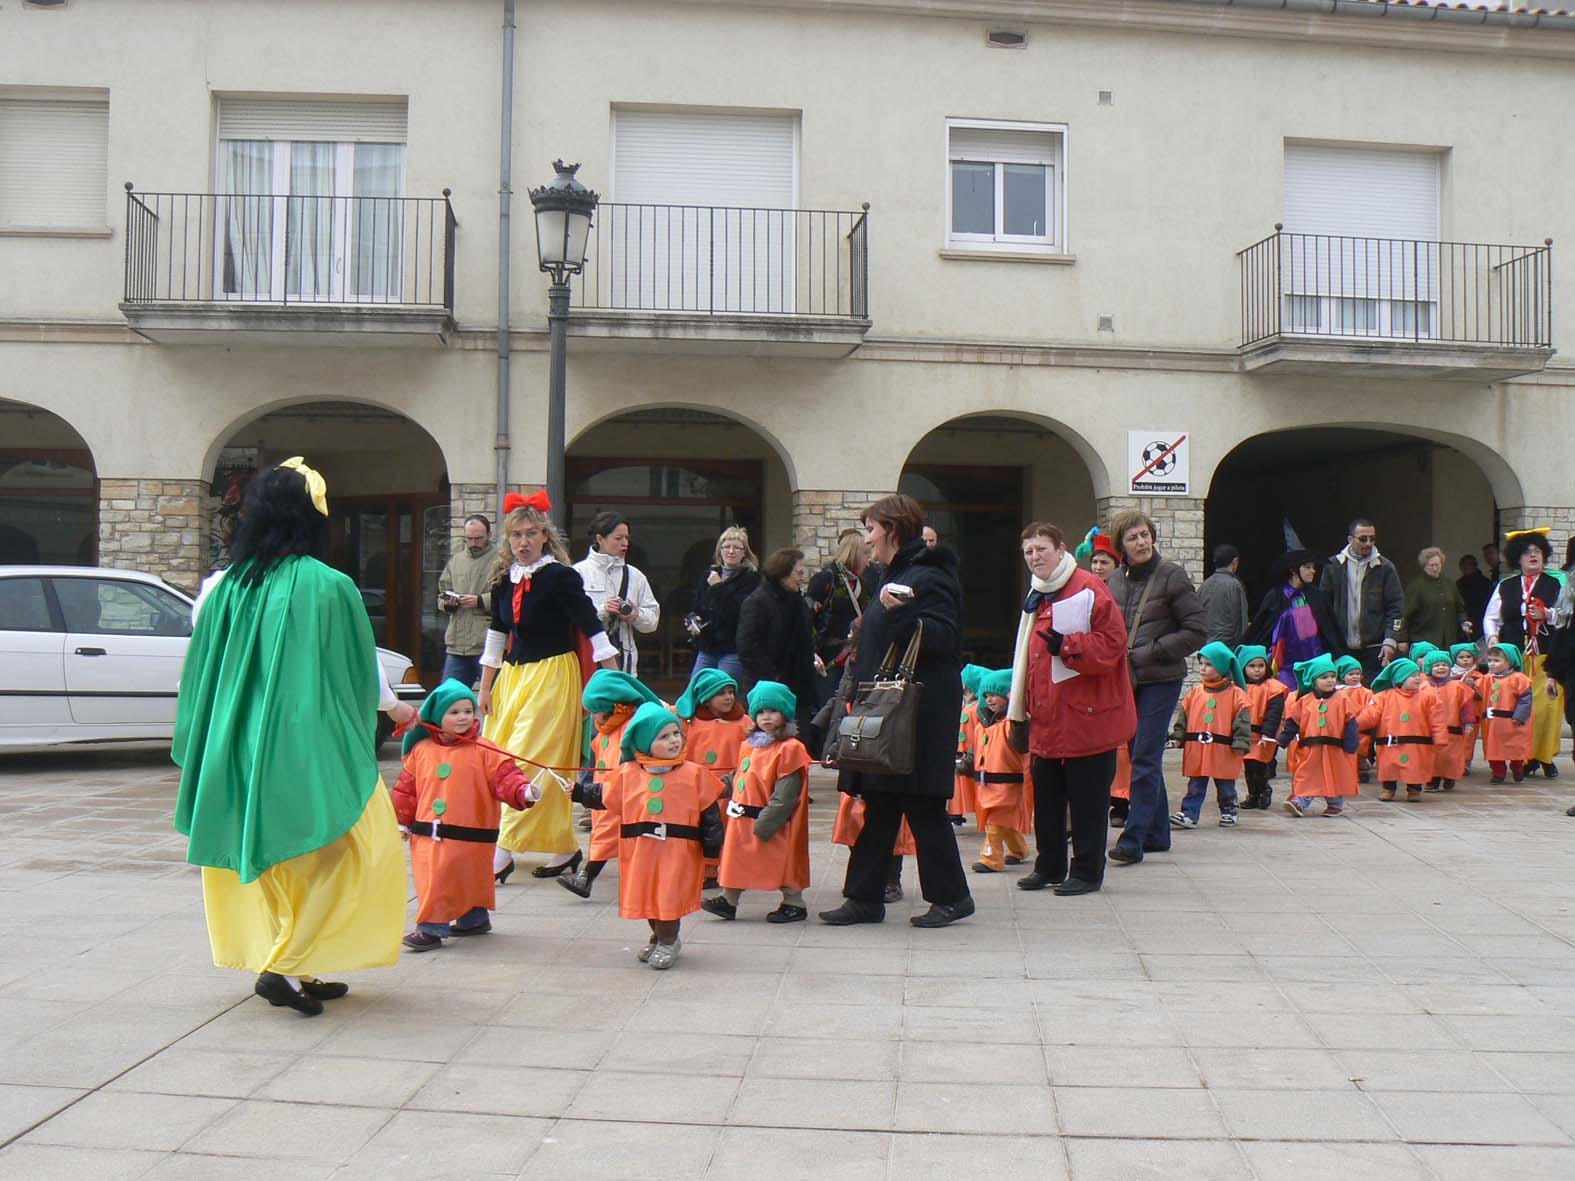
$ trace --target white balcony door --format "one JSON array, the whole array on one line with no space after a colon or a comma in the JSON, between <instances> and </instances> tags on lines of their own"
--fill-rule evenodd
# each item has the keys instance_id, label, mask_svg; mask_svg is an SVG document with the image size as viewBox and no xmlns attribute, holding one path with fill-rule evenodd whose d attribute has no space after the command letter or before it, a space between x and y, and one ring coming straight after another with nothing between
<instances>
[{"instance_id":1,"label":"white balcony door","mask_svg":"<svg viewBox=\"0 0 1575 1181\"><path fill-rule=\"evenodd\" d=\"M776 314L791 314L796 310L797 176L798 116L790 114L732 114L618 109L614 115L612 184L610 202L599 211L590 299L604 306L657 310Z\"/></svg>"},{"instance_id":2,"label":"white balcony door","mask_svg":"<svg viewBox=\"0 0 1575 1181\"><path fill-rule=\"evenodd\" d=\"M1435 244L1439 238L1440 156L1435 152L1286 144L1284 163L1285 236L1280 240L1284 330L1299 333L1401 338L1428 337L1438 334L1440 261Z\"/></svg>"}]
</instances>

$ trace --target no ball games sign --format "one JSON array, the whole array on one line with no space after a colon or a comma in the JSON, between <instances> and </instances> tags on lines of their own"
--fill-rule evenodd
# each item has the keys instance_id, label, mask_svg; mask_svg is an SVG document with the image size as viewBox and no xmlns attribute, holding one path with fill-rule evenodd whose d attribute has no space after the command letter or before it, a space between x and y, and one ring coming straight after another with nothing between
<instances>
[{"instance_id":1,"label":"no ball games sign","mask_svg":"<svg viewBox=\"0 0 1575 1181\"><path fill-rule=\"evenodd\" d=\"M1141 429L1129 430L1128 454L1129 490L1133 495L1189 495L1190 446L1188 433L1183 431Z\"/></svg>"}]
</instances>

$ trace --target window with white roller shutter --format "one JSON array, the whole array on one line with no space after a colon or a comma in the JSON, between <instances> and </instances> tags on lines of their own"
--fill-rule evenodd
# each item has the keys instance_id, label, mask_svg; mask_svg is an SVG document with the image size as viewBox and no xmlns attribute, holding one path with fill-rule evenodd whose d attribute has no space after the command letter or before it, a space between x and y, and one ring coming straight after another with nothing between
<instances>
[{"instance_id":1,"label":"window with white roller shutter","mask_svg":"<svg viewBox=\"0 0 1575 1181\"><path fill-rule=\"evenodd\" d=\"M1280 260L1285 330L1298 333L1382 337L1428 337L1437 332L1439 275L1440 159L1439 152L1339 147L1286 143L1284 161L1284 222Z\"/></svg>"},{"instance_id":2,"label":"window with white roller shutter","mask_svg":"<svg viewBox=\"0 0 1575 1181\"><path fill-rule=\"evenodd\" d=\"M103 230L107 225L107 161L109 104L107 96L34 96L0 93L0 228L31 228L69 230Z\"/></svg>"},{"instance_id":3,"label":"window with white roller shutter","mask_svg":"<svg viewBox=\"0 0 1575 1181\"><path fill-rule=\"evenodd\" d=\"M798 115L790 113L729 113L618 108L614 112L610 199L600 207L595 235L595 277L609 305L652 310L792 314L796 307L797 175Z\"/></svg>"},{"instance_id":4,"label":"window with white roller shutter","mask_svg":"<svg viewBox=\"0 0 1575 1181\"><path fill-rule=\"evenodd\" d=\"M1049 252L1065 252L1064 215L1064 182L1065 126L1057 124L951 119L946 120L948 176L947 203L947 241L950 246L966 249Z\"/></svg>"}]
</instances>

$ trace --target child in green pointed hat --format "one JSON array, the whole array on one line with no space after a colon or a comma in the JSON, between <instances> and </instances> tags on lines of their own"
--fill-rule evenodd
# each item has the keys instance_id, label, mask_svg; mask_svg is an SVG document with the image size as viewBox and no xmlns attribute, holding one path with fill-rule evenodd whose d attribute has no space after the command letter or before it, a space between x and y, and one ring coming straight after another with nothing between
<instances>
[{"instance_id":1,"label":"child in green pointed hat","mask_svg":"<svg viewBox=\"0 0 1575 1181\"><path fill-rule=\"evenodd\" d=\"M1346 798L1359 795L1356 761L1359 740L1357 703L1351 692L1339 692L1335 660L1326 653L1293 666L1302 691L1287 705L1279 741L1287 750L1287 767L1292 775L1291 794L1284 807L1294 816L1303 817L1315 798L1323 797L1326 817L1342 816Z\"/></svg>"},{"instance_id":2,"label":"child in green pointed hat","mask_svg":"<svg viewBox=\"0 0 1575 1181\"><path fill-rule=\"evenodd\" d=\"M1189 783L1180 808L1169 818L1174 829L1184 830L1197 828L1211 779L1214 783L1221 827L1233 828L1237 824L1239 808L1236 781L1241 774L1244 759L1252 744L1250 698L1241 684L1234 651L1219 641L1206 644L1197 655L1201 679L1181 701L1171 733L1171 745L1182 749L1183 772Z\"/></svg>"},{"instance_id":3,"label":"child in green pointed hat","mask_svg":"<svg viewBox=\"0 0 1575 1181\"><path fill-rule=\"evenodd\" d=\"M670 968L678 959L680 920L701 905L705 847L720 846L721 824L718 802L726 788L713 773L683 758L685 736L680 718L657 702L643 703L624 727L620 748L624 761L606 783L577 783L572 798L593 810L603 809L616 816L620 837L619 912L623 918L646 920L652 935L637 957L658 971Z\"/></svg>"},{"instance_id":4,"label":"child in green pointed hat","mask_svg":"<svg viewBox=\"0 0 1575 1181\"><path fill-rule=\"evenodd\" d=\"M1419 665L1409 657L1397 657L1382 669L1373 682L1374 698L1363 710L1358 720L1360 728L1374 730L1377 775L1381 785L1380 800L1394 800L1400 787L1404 785L1407 803L1420 800L1425 787L1433 778L1437 750L1447 744L1448 734L1444 715L1436 694L1426 685L1426 677Z\"/></svg>"},{"instance_id":5,"label":"child in green pointed hat","mask_svg":"<svg viewBox=\"0 0 1575 1181\"><path fill-rule=\"evenodd\" d=\"M1452 654L1446 649L1436 649L1426 656L1423 668L1443 716L1448 736L1434 751L1433 778L1426 787L1427 791L1452 791L1457 781L1464 773L1474 741L1476 714L1475 694L1464 682L1452 676Z\"/></svg>"},{"instance_id":6,"label":"child in green pointed hat","mask_svg":"<svg viewBox=\"0 0 1575 1181\"><path fill-rule=\"evenodd\" d=\"M1011 691L1012 668L985 671L979 682L979 698L975 708L978 730L973 761L963 765L976 775L975 806L983 838L978 859L971 867L975 873L996 873L1026 860L1029 852L1025 834L1032 826L1026 798L1025 759L1008 742L1006 714Z\"/></svg>"},{"instance_id":7,"label":"child in green pointed hat","mask_svg":"<svg viewBox=\"0 0 1575 1181\"><path fill-rule=\"evenodd\" d=\"M737 917L739 901L746 890L781 891L781 904L766 915L768 923L781 924L806 921L807 913L803 892L809 884L808 801L809 752L797 737L793 719L797 710L797 697L786 685L773 681L758 681L748 696L748 710L755 725L742 752L730 797L724 800L728 829L716 877L723 892L702 901L703 910L729 921Z\"/></svg>"},{"instance_id":8,"label":"child in green pointed hat","mask_svg":"<svg viewBox=\"0 0 1575 1181\"><path fill-rule=\"evenodd\" d=\"M1272 774L1279 748L1277 739L1287 702L1288 691L1284 683L1274 676L1270 655L1266 645L1241 645L1234 652L1236 666L1241 673L1251 712L1252 744L1243 762L1242 775L1247 787L1247 797L1240 806L1245 809L1268 810L1273 801Z\"/></svg>"},{"instance_id":9,"label":"child in green pointed hat","mask_svg":"<svg viewBox=\"0 0 1575 1181\"><path fill-rule=\"evenodd\" d=\"M1335 678L1334 684L1338 684L1338 674L1334 657L1324 653L1305 661L1296 663L1293 667L1293 672L1296 677L1299 695L1304 695L1312 691L1317 681L1324 676L1331 676Z\"/></svg>"},{"instance_id":10,"label":"child in green pointed hat","mask_svg":"<svg viewBox=\"0 0 1575 1181\"><path fill-rule=\"evenodd\" d=\"M696 673L675 706L675 711L686 724L686 758L703 766L720 777L730 790L739 765L741 748L753 726L739 697L738 686L733 677L719 668L706 668ZM719 859L708 855L705 865L705 889L716 888Z\"/></svg>"},{"instance_id":11,"label":"child in green pointed hat","mask_svg":"<svg viewBox=\"0 0 1575 1181\"><path fill-rule=\"evenodd\" d=\"M1479 671L1478 667L1480 654L1479 646L1473 642L1464 642L1450 646L1449 651L1451 659L1451 675L1458 680L1466 680L1475 683L1475 678Z\"/></svg>"},{"instance_id":12,"label":"child in green pointed hat","mask_svg":"<svg viewBox=\"0 0 1575 1181\"><path fill-rule=\"evenodd\" d=\"M714 716L722 716L732 713L735 707L738 684L734 678L720 668L706 668L696 672L675 705L675 714L686 723L692 721L703 707L710 708ZM715 700L730 691L734 699L719 702Z\"/></svg>"},{"instance_id":13,"label":"child in green pointed hat","mask_svg":"<svg viewBox=\"0 0 1575 1181\"><path fill-rule=\"evenodd\" d=\"M439 949L450 935L473 936L491 931L490 912L496 905L492 858L503 802L521 811L532 806L537 795L516 762L506 754L477 742L481 726L476 714L477 698L470 688L452 677L433 690L419 708L420 723L402 739L403 766L392 793L396 819L409 835L411 864L419 902L415 929L403 937L404 946L414 953Z\"/></svg>"},{"instance_id":14,"label":"child in green pointed hat","mask_svg":"<svg viewBox=\"0 0 1575 1181\"><path fill-rule=\"evenodd\" d=\"M947 805L948 816L955 827L962 827L968 815L977 810L977 789L976 766L979 752L977 748L981 730L979 722L979 687L981 679L990 671L983 666L966 663L961 674L964 692L962 711L960 715L953 794ZM888 885L889 901L897 901L902 897L900 884Z\"/></svg>"},{"instance_id":15,"label":"child in green pointed hat","mask_svg":"<svg viewBox=\"0 0 1575 1181\"><path fill-rule=\"evenodd\" d=\"M1487 648L1488 680L1479 687L1482 709L1481 732L1482 749L1491 771L1490 784L1504 784L1507 769L1517 783L1524 780L1532 753L1534 689L1532 680L1523 671L1523 659L1519 646L1508 642L1498 642Z\"/></svg>"}]
</instances>

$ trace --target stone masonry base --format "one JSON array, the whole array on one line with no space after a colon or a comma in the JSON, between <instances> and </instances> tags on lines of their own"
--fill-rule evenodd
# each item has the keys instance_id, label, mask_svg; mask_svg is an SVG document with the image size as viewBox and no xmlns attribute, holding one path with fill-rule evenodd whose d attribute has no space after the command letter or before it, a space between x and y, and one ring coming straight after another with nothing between
<instances>
[{"instance_id":1,"label":"stone masonry base","mask_svg":"<svg viewBox=\"0 0 1575 1181\"><path fill-rule=\"evenodd\" d=\"M173 585L194 593L206 571L207 522L203 514L207 489L201 480L133 479L101 478L99 482L98 559L100 566L139 570L158 575Z\"/></svg>"}]
</instances>

